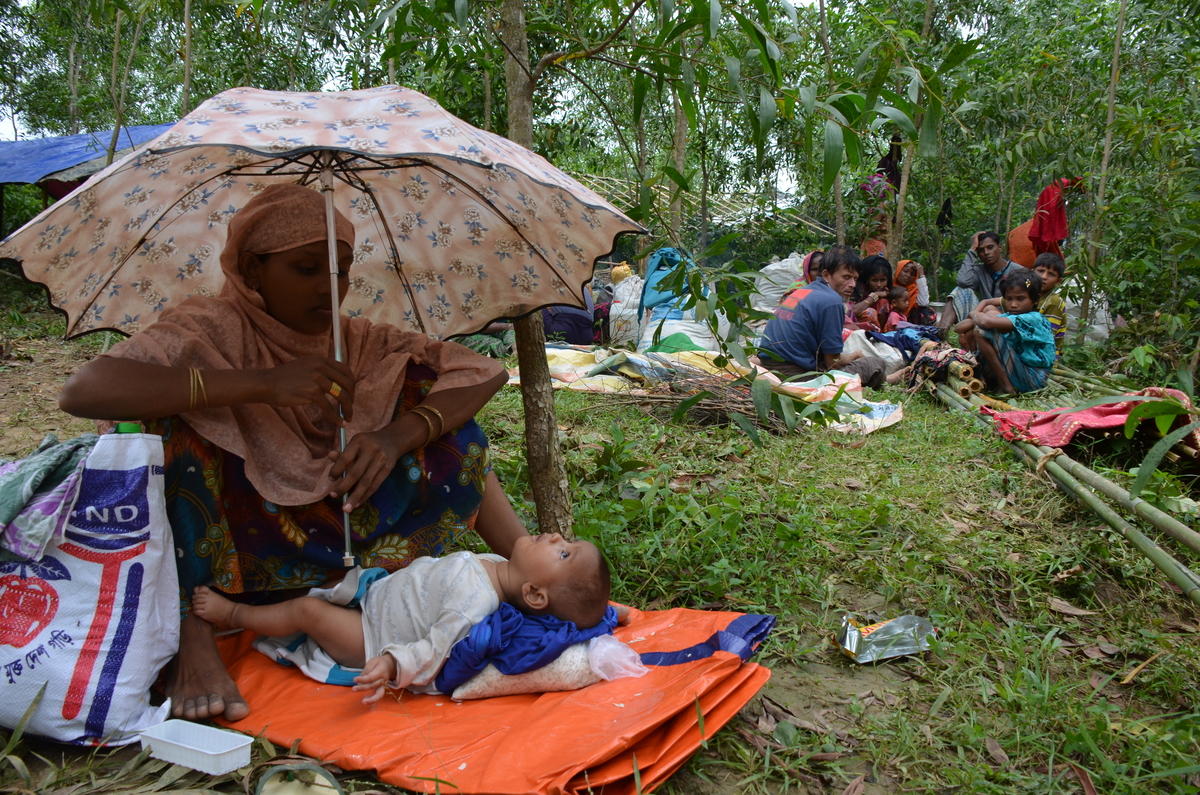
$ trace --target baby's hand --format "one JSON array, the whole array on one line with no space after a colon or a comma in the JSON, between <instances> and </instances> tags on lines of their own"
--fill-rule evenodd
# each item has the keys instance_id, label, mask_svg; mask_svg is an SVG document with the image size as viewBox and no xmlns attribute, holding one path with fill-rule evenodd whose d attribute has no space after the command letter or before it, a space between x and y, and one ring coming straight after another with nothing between
<instances>
[{"instance_id":1,"label":"baby's hand","mask_svg":"<svg viewBox=\"0 0 1200 795\"><path fill-rule=\"evenodd\" d=\"M365 665L361 674L355 677L353 689L357 691L364 691L373 690L374 692L363 698L363 704L370 704L379 701L383 696L388 682L394 680L397 674L395 659L388 653L371 658Z\"/></svg>"}]
</instances>

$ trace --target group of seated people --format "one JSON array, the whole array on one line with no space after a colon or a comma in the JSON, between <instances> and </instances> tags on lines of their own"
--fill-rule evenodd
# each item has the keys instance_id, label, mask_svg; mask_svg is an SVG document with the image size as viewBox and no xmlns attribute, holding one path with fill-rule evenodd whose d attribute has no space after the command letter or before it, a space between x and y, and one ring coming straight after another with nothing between
<instances>
[{"instance_id":1,"label":"group of seated people","mask_svg":"<svg viewBox=\"0 0 1200 795\"><path fill-rule=\"evenodd\" d=\"M977 232L959 270L957 284L939 318L931 307L923 267L912 260L902 260L894 267L880 254L863 258L851 247L837 246L805 257L804 278L786 293L765 328L758 348L761 363L784 378L821 370L837 369L859 375L864 385L874 388L903 379L903 369L891 369L883 359L860 350L845 352L847 338L856 331L889 332L915 327L927 334L943 335L951 327L958 335L958 346L976 354L989 389L1004 394L1032 391L1044 386L1050 369L1061 350L1066 327L1065 302L1055 291L1065 272L1063 257L1052 253L1039 254L1032 270L1004 258L996 232Z\"/></svg>"}]
</instances>

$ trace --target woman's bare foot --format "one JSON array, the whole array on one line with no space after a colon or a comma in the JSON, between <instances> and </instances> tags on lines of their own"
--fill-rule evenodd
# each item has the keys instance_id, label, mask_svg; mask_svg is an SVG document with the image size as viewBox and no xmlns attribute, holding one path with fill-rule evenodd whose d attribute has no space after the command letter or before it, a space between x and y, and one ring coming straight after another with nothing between
<instances>
[{"instance_id":1,"label":"woman's bare foot","mask_svg":"<svg viewBox=\"0 0 1200 795\"><path fill-rule=\"evenodd\" d=\"M213 626L197 615L189 614L182 620L179 652L171 665L165 693L172 699L172 712L174 716L194 720L221 716L231 721L239 720L249 715L249 707L226 670L216 648Z\"/></svg>"},{"instance_id":2,"label":"woman's bare foot","mask_svg":"<svg viewBox=\"0 0 1200 795\"><path fill-rule=\"evenodd\" d=\"M192 603L192 609L195 614L211 624L222 627L228 627L234 625L234 617L238 604L206 586L199 586L194 589Z\"/></svg>"}]
</instances>

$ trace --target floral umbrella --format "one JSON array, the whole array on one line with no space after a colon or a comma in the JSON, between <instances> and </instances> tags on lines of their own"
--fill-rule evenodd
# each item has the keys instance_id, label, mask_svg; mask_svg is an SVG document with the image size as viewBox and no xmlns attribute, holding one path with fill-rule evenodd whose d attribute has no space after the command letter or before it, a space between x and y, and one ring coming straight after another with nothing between
<instances>
[{"instance_id":1,"label":"floral umbrella","mask_svg":"<svg viewBox=\"0 0 1200 795\"><path fill-rule=\"evenodd\" d=\"M440 338L476 331L494 318L520 316L546 304L582 304L582 287L591 277L594 260L612 250L617 234L644 230L605 200L529 150L461 121L424 95L401 87L386 86L358 91L302 93L235 88L212 97L145 148L111 164L0 244L0 256L21 260L25 276L48 287L52 303L68 315L67 337L105 328L131 333L153 322L161 311L191 295L219 293L222 277L218 262L229 220L254 195L280 179L327 187L326 195L357 227L349 292L341 310Z\"/></svg>"}]
</instances>

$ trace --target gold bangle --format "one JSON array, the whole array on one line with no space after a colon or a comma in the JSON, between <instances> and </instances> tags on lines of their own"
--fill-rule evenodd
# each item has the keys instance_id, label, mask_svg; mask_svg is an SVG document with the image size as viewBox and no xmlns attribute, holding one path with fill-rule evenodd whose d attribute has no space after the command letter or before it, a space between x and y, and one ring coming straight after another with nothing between
<instances>
[{"instance_id":1,"label":"gold bangle","mask_svg":"<svg viewBox=\"0 0 1200 795\"><path fill-rule=\"evenodd\" d=\"M189 398L189 410L195 410L198 406L201 408L206 408L208 404L206 391L201 370L192 366L189 370L190 391Z\"/></svg>"},{"instance_id":2,"label":"gold bangle","mask_svg":"<svg viewBox=\"0 0 1200 795\"><path fill-rule=\"evenodd\" d=\"M445 421L442 417L442 413L432 406L413 406L413 411L430 421L430 430L433 431L433 418L438 417L438 430L433 434L433 438L439 438L445 431Z\"/></svg>"},{"instance_id":3,"label":"gold bangle","mask_svg":"<svg viewBox=\"0 0 1200 795\"><path fill-rule=\"evenodd\" d=\"M409 413L419 416L425 423L427 427L427 438L421 447L427 446L434 438L434 429L432 419L424 413L413 409Z\"/></svg>"},{"instance_id":4,"label":"gold bangle","mask_svg":"<svg viewBox=\"0 0 1200 795\"><path fill-rule=\"evenodd\" d=\"M427 418L436 417L438 422L438 426L435 438L439 438L445 432L445 424L443 415L439 410L432 406L426 404L422 404L414 407L413 411L420 413Z\"/></svg>"}]
</instances>

